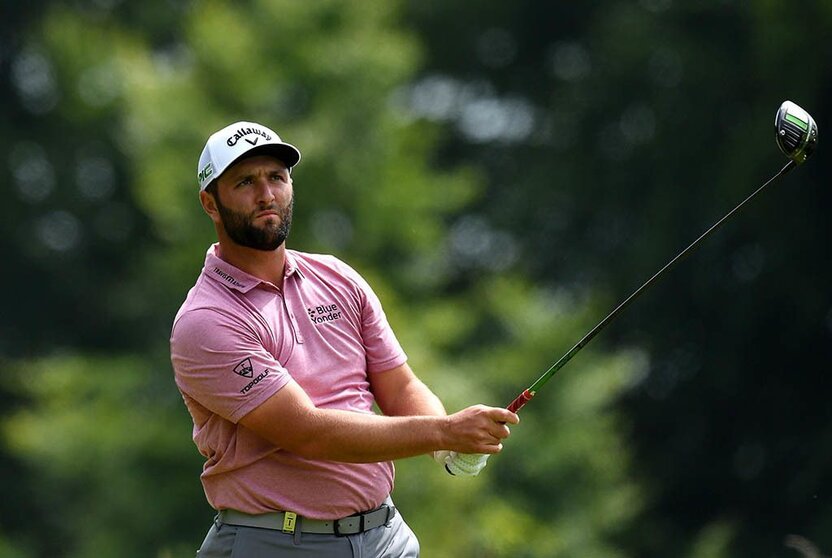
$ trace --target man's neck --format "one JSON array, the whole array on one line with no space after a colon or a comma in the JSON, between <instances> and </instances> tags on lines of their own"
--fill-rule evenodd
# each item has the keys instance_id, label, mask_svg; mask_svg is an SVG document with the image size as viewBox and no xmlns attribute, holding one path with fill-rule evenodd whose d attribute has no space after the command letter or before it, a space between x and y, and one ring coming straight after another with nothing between
<instances>
[{"instance_id":1,"label":"man's neck","mask_svg":"<svg viewBox=\"0 0 832 558\"><path fill-rule=\"evenodd\" d=\"M259 279L269 282L282 289L286 258L285 242L273 251L264 251L241 246L227 240L220 240L219 247L217 254L220 258L237 268Z\"/></svg>"}]
</instances>

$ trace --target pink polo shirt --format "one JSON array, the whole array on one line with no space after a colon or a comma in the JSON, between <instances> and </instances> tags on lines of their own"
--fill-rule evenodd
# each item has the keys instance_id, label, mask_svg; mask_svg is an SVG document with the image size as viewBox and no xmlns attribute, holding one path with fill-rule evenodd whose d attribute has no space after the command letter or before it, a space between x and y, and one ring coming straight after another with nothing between
<instances>
[{"instance_id":1,"label":"pink polo shirt","mask_svg":"<svg viewBox=\"0 0 832 558\"><path fill-rule=\"evenodd\" d=\"M207 498L214 509L230 508L249 513L284 510L319 519L338 518L377 507L393 489L394 469L392 462L357 464L307 459L281 449L238 424L239 420L282 388L291 378L298 382L317 407L371 413L374 398L369 389L368 375L396 368L407 359L391 329L376 295L358 273L335 257L287 250L283 290L256 278L219 259L216 244L209 249L201 275L176 316L171 335L171 357L177 385L194 422L193 440L206 460L201 478Z\"/></svg>"}]
</instances>

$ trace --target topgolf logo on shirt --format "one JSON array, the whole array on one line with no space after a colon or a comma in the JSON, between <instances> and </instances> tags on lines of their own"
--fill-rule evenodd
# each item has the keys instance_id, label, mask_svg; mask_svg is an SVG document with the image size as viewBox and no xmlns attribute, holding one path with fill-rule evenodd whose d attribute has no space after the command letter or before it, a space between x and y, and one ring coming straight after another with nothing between
<instances>
[{"instance_id":1,"label":"topgolf logo on shirt","mask_svg":"<svg viewBox=\"0 0 832 558\"><path fill-rule=\"evenodd\" d=\"M233 370L238 375L249 378L253 378L253 366L250 358L246 358L235 366Z\"/></svg>"},{"instance_id":2,"label":"topgolf logo on shirt","mask_svg":"<svg viewBox=\"0 0 832 558\"><path fill-rule=\"evenodd\" d=\"M254 376L254 368L250 357L241 361L234 367L233 372L238 375L245 378L254 378L244 386L240 391L241 394L246 394L256 385L262 380L274 372L274 370L266 369L255 377Z\"/></svg>"},{"instance_id":3,"label":"topgolf logo on shirt","mask_svg":"<svg viewBox=\"0 0 832 558\"><path fill-rule=\"evenodd\" d=\"M332 322L342 318L342 313L336 304L332 303L333 304L326 304L317 306L313 308L306 308L311 321L315 324L318 325L328 322Z\"/></svg>"},{"instance_id":4,"label":"topgolf logo on shirt","mask_svg":"<svg viewBox=\"0 0 832 558\"><path fill-rule=\"evenodd\" d=\"M256 385L262 380L266 377L270 375L273 371L269 369L265 369L264 371L257 376L244 387L240 391L241 394L246 394Z\"/></svg>"}]
</instances>

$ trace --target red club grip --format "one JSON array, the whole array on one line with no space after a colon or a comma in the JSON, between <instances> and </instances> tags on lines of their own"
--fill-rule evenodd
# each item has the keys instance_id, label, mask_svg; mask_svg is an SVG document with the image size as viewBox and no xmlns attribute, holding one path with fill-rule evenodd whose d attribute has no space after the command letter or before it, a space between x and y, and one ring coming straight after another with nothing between
<instances>
[{"instance_id":1,"label":"red club grip","mask_svg":"<svg viewBox=\"0 0 832 558\"><path fill-rule=\"evenodd\" d=\"M516 413L528 402L534 397L534 393L533 393L526 389L513 401L508 405L507 409L512 412Z\"/></svg>"}]
</instances>

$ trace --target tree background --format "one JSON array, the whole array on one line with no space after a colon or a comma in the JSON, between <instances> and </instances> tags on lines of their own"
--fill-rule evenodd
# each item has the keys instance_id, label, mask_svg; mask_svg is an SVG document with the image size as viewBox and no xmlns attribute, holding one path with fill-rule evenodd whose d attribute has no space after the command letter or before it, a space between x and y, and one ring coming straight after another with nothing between
<instances>
[{"instance_id":1,"label":"tree background","mask_svg":"<svg viewBox=\"0 0 832 558\"><path fill-rule=\"evenodd\" d=\"M832 33L832 3L816 0L801 3L659 0L554 3L456 0L339 1L46 0L4 4L0 39L0 165L4 202L1 206L0 391L0 557L192 557L213 517L199 486L200 457L190 441L191 424L172 379L166 346L172 317L197 275L214 231L196 203L195 165L206 136L234 119L266 122L304 152L295 174L297 206L290 247L336 254L358 268L376 289L415 369L453 411L476 402L504 406L645 279L784 164L773 140L772 121L779 103L790 98L812 113L820 128L819 152L733 219L584 349L526 408L505 449L476 480L451 479L425 457L400 461L394 498L430 556L629 557L815 556L832 553L832 413L828 404L832 327L828 162L824 152L832 79L822 38Z\"/></svg>"}]
</instances>

